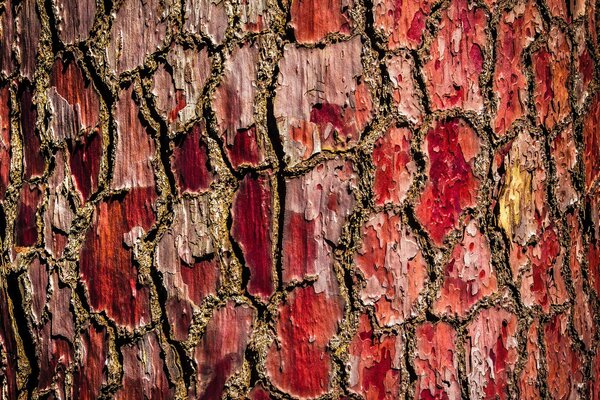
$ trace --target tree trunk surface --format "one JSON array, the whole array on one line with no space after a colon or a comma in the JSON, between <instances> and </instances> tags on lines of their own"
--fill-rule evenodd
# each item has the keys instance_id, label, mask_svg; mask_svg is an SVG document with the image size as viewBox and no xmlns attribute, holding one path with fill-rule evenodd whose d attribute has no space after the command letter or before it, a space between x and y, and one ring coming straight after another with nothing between
<instances>
[{"instance_id":1,"label":"tree trunk surface","mask_svg":"<svg viewBox=\"0 0 600 400\"><path fill-rule=\"evenodd\" d=\"M307 399L600 399L600 0L0 0L0 399Z\"/></svg>"}]
</instances>

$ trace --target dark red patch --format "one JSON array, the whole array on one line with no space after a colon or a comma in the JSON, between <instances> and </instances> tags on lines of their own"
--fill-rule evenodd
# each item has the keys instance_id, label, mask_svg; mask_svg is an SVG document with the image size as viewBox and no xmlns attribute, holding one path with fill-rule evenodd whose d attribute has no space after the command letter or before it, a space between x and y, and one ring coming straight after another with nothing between
<instances>
[{"instance_id":1,"label":"dark red patch","mask_svg":"<svg viewBox=\"0 0 600 400\"><path fill-rule=\"evenodd\" d=\"M248 283L248 293L261 297L265 301L273 292L273 285L272 272L273 268L272 255L272 216L273 202L269 175L261 175L256 178L249 174L241 181L233 203L232 216L233 221L232 230L232 236L238 243L242 250L247 268L250 270L250 279Z\"/></svg>"},{"instance_id":2,"label":"dark red patch","mask_svg":"<svg viewBox=\"0 0 600 400\"><path fill-rule=\"evenodd\" d=\"M196 124L183 138L173 151L172 161L177 183L181 191L200 192L204 191L209 188L210 184L213 180L213 175L210 169L209 162L208 151L207 147L202 140L202 132L205 128L200 124Z\"/></svg>"},{"instance_id":3,"label":"dark red patch","mask_svg":"<svg viewBox=\"0 0 600 400\"><path fill-rule=\"evenodd\" d=\"M21 114L21 126L24 144L23 148L25 179L29 179L35 176L39 176L43 173L45 161L41 151L41 141L35 130L37 112L33 103L33 90L28 84L24 84L19 95Z\"/></svg>"},{"instance_id":4,"label":"dark red patch","mask_svg":"<svg viewBox=\"0 0 600 400\"><path fill-rule=\"evenodd\" d=\"M584 85L588 85L593 78L594 72L594 61L587 48L585 48L581 53L579 57L579 71L583 79Z\"/></svg>"},{"instance_id":5,"label":"dark red patch","mask_svg":"<svg viewBox=\"0 0 600 400\"><path fill-rule=\"evenodd\" d=\"M261 385L254 387L250 392L248 398L251 400L270 400L271 398L269 392L265 390L262 386L263 385Z\"/></svg>"},{"instance_id":6,"label":"dark red patch","mask_svg":"<svg viewBox=\"0 0 600 400\"><path fill-rule=\"evenodd\" d=\"M345 108L336 104L324 103L318 103L312 107L310 114L310 122L317 125L322 144L328 143L332 145L341 142L342 148L344 143L358 139L353 137L353 134L356 133L356 126L353 125L353 115L354 110L349 110L348 114Z\"/></svg>"},{"instance_id":7,"label":"dark red patch","mask_svg":"<svg viewBox=\"0 0 600 400\"><path fill-rule=\"evenodd\" d=\"M420 44L423 32L425 28L426 18L427 16L419 9L414 15L410 27L407 32L407 38L416 44Z\"/></svg>"},{"instance_id":8,"label":"dark red patch","mask_svg":"<svg viewBox=\"0 0 600 400\"><path fill-rule=\"evenodd\" d=\"M257 166L260 162L262 158L261 150L259 147L257 140L256 129L254 125L251 128L238 130L234 137L233 145L226 147L229 158L234 168L237 168L243 164L253 166Z\"/></svg>"},{"instance_id":9,"label":"dark red patch","mask_svg":"<svg viewBox=\"0 0 600 400\"><path fill-rule=\"evenodd\" d=\"M124 242L124 236L135 228L147 231L152 225L155 219L152 204L157 195L153 188L137 188L129 191L122 199L113 198L98 204L92 225L88 232L80 255L80 272L88 289L90 303L94 310L103 311L118 324L133 327L150 322L149 309L149 293L147 289L138 285L136 268L132 262L132 254Z\"/></svg>"},{"instance_id":10,"label":"dark red patch","mask_svg":"<svg viewBox=\"0 0 600 400\"><path fill-rule=\"evenodd\" d=\"M195 262L193 266L188 266L184 263L181 263L181 274L183 282L187 285L188 293L189 298L198 306L201 306L202 302L208 295L216 293L220 283L220 273L218 261L215 257L208 260L203 260Z\"/></svg>"},{"instance_id":11,"label":"dark red patch","mask_svg":"<svg viewBox=\"0 0 600 400\"><path fill-rule=\"evenodd\" d=\"M100 164L102 156L102 138L99 133L94 132L69 146L70 154L70 162L71 172L75 180L76 185L84 200L89 199L90 195L96 191L98 187L98 176L100 169Z\"/></svg>"},{"instance_id":12,"label":"dark red patch","mask_svg":"<svg viewBox=\"0 0 600 400\"><path fill-rule=\"evenodd\" d=\"M37 242L38 233L37 229L36 216L37 209L42 197L42 191L36 186L32 186L26 183L22 186L19 202L17 217L15 225L16 233L16 245L20 247L34 246Z\"/></svg>"},{"instance_id":13,"label":"dark red patch","mask_svg":"<svg viewBox=\"0 0 600 400\"><path fill-rule=\"evenodd\" d=\"M283 249L282 254L284 259L283 264L288 267L284 270L283 281L288 281L296 277L301 277L308 273L314 273L312 266L317 257L318 244L315 238L316 232L316 220L307 221L303 214L292 212L287 212L285 218L287 240L283 241Z\"/></svg>"},{"instance_id":14,"label":"dark red patch","mask_svg":"<svg viewBox=\"0 0 600 400\"><path fill-rule=\"evenodd\" d=\"M416 210L419 220L424 224L435 243L440 245L447 232L456 226L461 212L467 207L475 205L479 183L473 174L471 165L466 161L463 150L464 146L478 146L479 140L473 130L458 119L452 119L448 121L439 123L428 131L426 137L426 149L429 159L428 171L429 179ZM462 137L461 133L466 133L466 137ZM467 139L468 143L460 142Z\"/></svg>"}]
</instances>

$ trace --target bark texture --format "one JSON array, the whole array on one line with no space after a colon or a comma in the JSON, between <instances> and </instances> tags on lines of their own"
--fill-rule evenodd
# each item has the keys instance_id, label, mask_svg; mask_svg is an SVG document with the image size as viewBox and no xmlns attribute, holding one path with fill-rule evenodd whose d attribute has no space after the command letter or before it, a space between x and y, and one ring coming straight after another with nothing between
<instances>
[{"instance_id":1,"label":"bark texture","mask_svg":"<svg viewBox=\"0 0 600 400\"><path fill-rule=\"evenodd\" d=\"M347 399L600 399L600 1L591 0L0 0L0 399L222 399L342 398Z\"/></svg>"}]
</instances>

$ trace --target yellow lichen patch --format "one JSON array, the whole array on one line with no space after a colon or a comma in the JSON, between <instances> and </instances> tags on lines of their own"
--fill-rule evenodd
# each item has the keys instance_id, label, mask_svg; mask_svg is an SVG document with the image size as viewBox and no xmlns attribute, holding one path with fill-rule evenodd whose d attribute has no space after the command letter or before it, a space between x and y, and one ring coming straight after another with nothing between
<instances>
[{"instance_id":1,"label":"yellow lichen patch","mask_svg":"<svg viewBox=\"0 0 600 400\"><path fill-rule=\"evenodd\" d=\"M521 210L523 210L524 206L532 201L532 177L531 173L521 166L520 160L516 159L507 168L505 185L502 191L499 202L500 211L499 220L500 225L504 230L509 238L513 238L514 229L520 225L522 216Z\"/></svg>"}]
</instances>

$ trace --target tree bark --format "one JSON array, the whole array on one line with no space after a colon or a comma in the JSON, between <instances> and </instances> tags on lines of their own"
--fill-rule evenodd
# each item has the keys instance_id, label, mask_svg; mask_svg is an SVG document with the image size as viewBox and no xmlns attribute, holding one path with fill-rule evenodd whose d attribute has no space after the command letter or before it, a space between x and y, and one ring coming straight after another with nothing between
<instances>
[{"instance_id":1,"label":"tree bark","mask_svg":"<svg viewBox=\"0 0 600 400\"><path fill-rule=\"evenodd\" d=\"M600 2L594 0L131 0L0 0L0 371L0 399L56 398L63 399L271 399L296 398L393 399L600 399L600 45Z\"/></svg>"}]
</instances>

